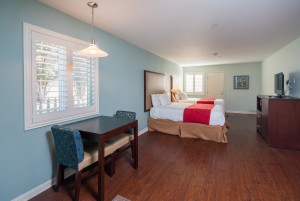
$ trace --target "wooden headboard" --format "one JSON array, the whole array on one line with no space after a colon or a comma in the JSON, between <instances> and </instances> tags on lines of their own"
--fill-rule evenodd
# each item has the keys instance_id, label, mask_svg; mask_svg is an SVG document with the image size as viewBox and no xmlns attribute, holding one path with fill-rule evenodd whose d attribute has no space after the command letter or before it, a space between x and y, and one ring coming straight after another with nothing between
<instances>
[{"instance_id":1,"label":"wooden headboard","mask_svg":"<svg viewBox=\"0 0 300 201\"><path fill-rule=\"evenodd\" d=\"M154 72L144 70L144 110L145 112L149 111L152 106L151 95L152 94L164 93L165 91L165 74Z\"/></svg>"}]
</instances>

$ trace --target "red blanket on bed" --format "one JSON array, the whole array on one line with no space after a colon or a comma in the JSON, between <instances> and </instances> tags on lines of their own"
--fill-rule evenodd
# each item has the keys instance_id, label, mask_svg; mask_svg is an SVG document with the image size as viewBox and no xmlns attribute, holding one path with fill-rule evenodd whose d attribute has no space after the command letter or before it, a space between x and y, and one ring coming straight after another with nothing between
<instances>
[{"instance_id":1,"label":"red blanket on bed","mask_svg":"<svg viewBox=\"0 0 300 201\"><path fill-rule=\"evenodd\" d=\"M215 105L209 104L198 104L196 103L184 109L183 122L200 123L209 125L211 111L214 106Z\"/></svg>"},{"instance_id":2,"label":"red blanket on bed","mask_svg":"<svg viewBox=\"0 0 300 201\"><path fill-rule=\"evenodd\" d=\"M216 99L210 98L203 98L199 100L198 99L197 103L206 104L214 104L214 103Z\"/></svg>"}]
</instances>

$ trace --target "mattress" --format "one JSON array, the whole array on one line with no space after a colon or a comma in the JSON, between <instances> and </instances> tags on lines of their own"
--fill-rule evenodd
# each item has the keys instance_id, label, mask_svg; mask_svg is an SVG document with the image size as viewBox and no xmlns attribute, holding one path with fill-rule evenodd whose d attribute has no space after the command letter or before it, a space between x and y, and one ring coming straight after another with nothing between
<instances>
[{"instance_id":1,"label":"mattress","mask_svg":"<svg viewBox=\"0 0 300 201\"><path fill-rule=\"evenodd\" d=\"M183 121L183 117L184 109L195 103L183 103L173 102L172 104L163 106L161 105L156 107L152 107L150 110L150 117L154 119L165 119L173 121L181 122ZM223 126L225 123L224 109L222 105L214 105L213 109L211 111L209 125L216 125Z\"/></svg>"}]
</instances>

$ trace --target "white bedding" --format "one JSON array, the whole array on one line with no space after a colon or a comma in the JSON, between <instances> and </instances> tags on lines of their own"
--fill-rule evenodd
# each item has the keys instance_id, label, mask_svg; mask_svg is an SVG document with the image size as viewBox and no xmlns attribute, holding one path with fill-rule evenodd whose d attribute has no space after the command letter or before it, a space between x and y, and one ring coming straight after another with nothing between
<instances>
[{"instance_id":1,"label":"white bedding","mask_svg":"<svg viewBox=\"0 0 300 201\"><path fill-rule=\"evenodd\" d=\"M183 113L185 108L195 103L183 103L173 102L172 104L163 106L161 105L156 107L152 107L150 110L150 117L156 119L166 119L174 121L183 121ZM225 123L224 109L223 106L219 105L214 105L214 106L211 112L210 118L209 125L216 125L223 126Z\"/></svg>"},{"instance_id":2,"label":"white bedding","mask_svg":"<svg viewBox=\"0 0 300 201\"><path fill-rule=\"evenodd\" d=\"M181 99L177 101L180 103L195 103L199 100L201 100L201 98L188 98L184 100ZM222 105L223 107L225 106L224 101L223 99L216 99L215 101L215 105Z\"/></svg>"}]
</instances>

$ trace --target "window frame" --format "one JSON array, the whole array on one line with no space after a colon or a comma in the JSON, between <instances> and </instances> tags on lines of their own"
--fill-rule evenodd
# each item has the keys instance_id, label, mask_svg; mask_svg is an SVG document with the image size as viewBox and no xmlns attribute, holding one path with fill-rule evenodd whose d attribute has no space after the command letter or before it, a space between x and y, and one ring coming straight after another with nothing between
<instances>
[{"instance_id":1,"label":"window frame","mask_svg":"<svg viewBox=\"0 0 300 201\"><path fill-rule=\"evenodd\" d=\"M94 103L92 106L77 108L73 108L73 102L69 103L65 111L59 111L42 114L38 115L34 113L36 105L35 104L36 91L35 86L35 79L34 75L36 70L35 62L34 64L35 59L33 55L35 48L33 45L33 41L36 35L37 34L43 37L53 39L63 43L62 45L66 46L67 50L67 69L68 89L67 93L72 96L67 99L69 101L73 99L73 83L70 77L73 73L73 70L69 71L72 65L73 54L73 50L79 50L85 48L90 44L87 42L49 30L24 22L23 25L23 45L24 67L24 129L28 130L41 127L63 122L77 119L100 114L99 113L99 62L97 58L94 58Z\"/></svg>"},{"instance_id":2,"label":"window frame","mask_svg":"<svg viewBox=\"0 0 300 201\"><path fill-rule=\"evenodd\" d=\"M203 72L186 72L184 75L184 87L185 91L187 94L188 95L205 95L205 73ZM195 92L195 76L198 75L202 75L202 92ZM187 92L186 89L186 85L187 77L188 75L192 75L193 77L193 92Z\"/></svg>"}]
</instances>

